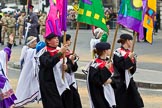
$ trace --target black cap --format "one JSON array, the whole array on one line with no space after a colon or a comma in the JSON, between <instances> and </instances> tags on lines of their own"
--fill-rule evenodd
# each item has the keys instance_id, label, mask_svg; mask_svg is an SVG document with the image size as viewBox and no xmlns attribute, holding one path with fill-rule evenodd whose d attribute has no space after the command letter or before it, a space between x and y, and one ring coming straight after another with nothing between
<instances>
[{"instance_id":1,"label":"black cap","mask_svg":"<svg viewBox=\"0 0 162 108\"><path fill-rule=\"evenodd\" d=\"M49 40L53 38L54 37L59 37L53 33L50 34L46 37L45 38Z\"/></svg>"},{"instance_id":2,"label":"black cap","mask_svg":"<svg viewBox=\"0 0 162 108\"><path fill-rule=\"evenodd\" d=\"M66 41L70 40L71 39L71 35L70 34L66 34ZM64 37L63 35L60 39L60 42L63 43L63 39Z\"/></svg>"},{"instance_id":3,"label":"black cap","mask_svg":"<svg viewBox=\"0 0 162 108\"><path fill-rule=\"evenodd\" d=\"M110 49L111 45L109 43L105 42L101 42L97 43L95 47L96 47L97 50L106 50Z\"/></svg>"},{"instance_id":4,"label":"black cap","mask_svg":"<svg viewBox=\"0 0 162 108\"><path fill-rule=\"evenodd\" d=\"M120 39L129 40L133 40L132 36L128 34L121 34L120 37Z\"/></svg>"}]
</instances>

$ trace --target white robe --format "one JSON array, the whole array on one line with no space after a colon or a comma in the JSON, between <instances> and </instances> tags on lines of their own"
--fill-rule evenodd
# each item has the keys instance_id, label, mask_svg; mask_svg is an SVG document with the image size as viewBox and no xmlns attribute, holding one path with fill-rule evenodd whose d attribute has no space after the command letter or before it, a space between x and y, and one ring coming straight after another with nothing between
<instances>
[{"instance_id":1,"label":"white robe","mask_svg":"<svg viewBox=\"0 0 162 108\"><path fill-rule=\"evenodd\" d=\"M36 52L36 49L35 49L30 48L26 50L26 54L23 55L25 55L24 60L23 68L22 69L19 79L16 91L17 101L15 101L15 105L16 107L25 105L26 104L30 102L33 102L35 100L39 100L40 98L39 87L39 83L37 77L35 75L35 61L34 57Z\"/></svg>"},{"instance_id":2,"label":"white robe","mask_svg":"<svg viewBox=\"0 0 162 108\"><path fill-rule=\"evenodd\" d=\"M7 64L6 59L7 61L7 55L5 51L3 50L1 50L0 53L0 74L2 79L0 79L1 86L0 89L0 103L3 102L3 106L2 104L0 104L0 108L8 107L8 104L10 107L13 103L14 105L14 100L16 100L16 96L15 96L12 88L10 84L9 85L9 81L7 75Z\"/></svg>"}]
</instances>

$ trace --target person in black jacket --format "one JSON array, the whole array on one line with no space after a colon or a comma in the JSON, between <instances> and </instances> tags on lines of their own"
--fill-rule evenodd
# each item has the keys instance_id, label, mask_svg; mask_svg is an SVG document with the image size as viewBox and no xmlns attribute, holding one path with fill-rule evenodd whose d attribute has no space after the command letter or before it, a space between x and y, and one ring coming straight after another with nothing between
<instances>
[{"instance_id":1,"label":"person in black jacket","mask_svg":"<svg viewBox=\"0 0 162 108\"><path fill-rule=\"evenodd\" d=\"M115 92L116 100L117 104L117 108L140 108L144 107L144 104L142 99L138 91L138 89L136 85L134 80L133 79L133 75L136 71L136 58L134 53L130 51L130 49L132 46L132 36L128 34L122 34L117 42L121 44L121 47L115 50L113 60L114 65L120 74L120 81L118 85L119 85L116 91Z\"/></svg>"},{"instance_id":2,"label":"person in black jacket","mask_svg":"<svg viewBox=\"0 0 162 108\"><path fill-rule=\"evenodd\" d=\"M72 54L72 51L68 48L66 52L67 62L72 65L69 67L71 68L71 72L65 74L65 75L68 80L67 79L71 92L72 90L73 102L73 108L82 108L80 96L78 92L78 88L77 81L76 81L74 72L76 72L78 68L78 66L77 62L79 59L79 58L76 54ZM66 34L66 43L68 46L69 48L71 44L72 43L71 40L71 36L70 34ZM63 37L64 39L63 35L60 39L60 42L63 43Z\"/></svg>"},{"instance_id":3,"label":"person in black jacket","mask_svg":"<svg viewBox=\"0 0 162 108\"><path fill-rule=\"evenodd\" d=\"M52 33L45 37L46 47L45 51L39 58L40 63L39 76L40 90L42 99L43 107L44 108L73 108L73 102L72 93L71 91L65 74L71 72L71 64L65 58L65 63L63 63L63 52L64 54L67 50L68 45L66 44L60 48L58 47L59 41L57 35L56 35Z\"/></svg>"},{"instance_id":4,"label":"person in black jacket","mask_svg":"<svg viewBox=\"0 0 162 108\"><path fill-rule=\"evenodd\" d=\"M91 107L89 108L116 108L116 104L114 90L112 87L113 80L112 77L114 73L113 66L112 64L107 57L108 56L110 55L110 44L105 42L100 42L96 44L96 48L95 53L97 53L98 57L93 61L89 68L89 71L87 77L87 83L90 99Z\"/></svg>"}]
</instances>

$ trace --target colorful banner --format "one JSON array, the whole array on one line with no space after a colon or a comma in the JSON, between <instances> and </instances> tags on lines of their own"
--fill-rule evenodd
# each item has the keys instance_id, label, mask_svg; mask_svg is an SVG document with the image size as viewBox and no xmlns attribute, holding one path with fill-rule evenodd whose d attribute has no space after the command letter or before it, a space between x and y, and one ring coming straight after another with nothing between
<instances>
[{"instance_id":1,"label":"colorful banner","mask_svg":"<svg viewBox=\"0 0 162 108\"><path fill-rule=\"evenodd\" d=\"M117 23L119 23L119 24L124 26L125 27L135 31L136 32L138 32L140 36L143 36L143 31L142 18L142 14L143 10L142 5L142 0L123 0L121 1L120 10L118 16Z\"/></svg>"},{"instance_id":2,"label":"colorful banner","mask_svg":"<svg viewBox=\"0 0 162 108\"><path fill-rule=\"evenodd\" d=\"M61 31L66 31L66 27L67 23L66 25L67 13L67 0L49 0L50 5L50 9L46 20L46 32L45 37L49 35L50 33L54 33L56 35L61 36Z\"/></svg>"},{"instance_id":3,"label":"colorful banner","mask_svg":"<svg viewBox=\"0 0 162 108\"><path fill-rule=\"evenodd\" d=\"M143 16L144 16L143 25L147 30L146 31L146 40L150 43L152 43L153 39L153 32L154 26L154 22L156 15L156 0L143 0L143 7L144 11Z\"/></svg>"},{"instance_id":4,"label":"colorful banner","mask_svg":"<svg viewBox=\"0 0 162 108\"><path fill-rule=\"evenodd\" d=\"M108 32L108 28L107 28L105 19L104 14L104 9L102 4L102 0L80 0L78 14L77 21L80 22L96 26L103 29L104 31Z\"/></svg>"},{"instance_id":5,"label":"colorful banner","mask_svg":"<svg viewBox=\"0 0 162 108\"><path fill-rule=\"evenodd\" d=\"M66 19L67 21L67 0L57 0L57 8L59 12L59 17L61 29L61 31L66 31L67 27L66 25L67 25L66 21L67 23Z\"/></svg>"}]
</instances>

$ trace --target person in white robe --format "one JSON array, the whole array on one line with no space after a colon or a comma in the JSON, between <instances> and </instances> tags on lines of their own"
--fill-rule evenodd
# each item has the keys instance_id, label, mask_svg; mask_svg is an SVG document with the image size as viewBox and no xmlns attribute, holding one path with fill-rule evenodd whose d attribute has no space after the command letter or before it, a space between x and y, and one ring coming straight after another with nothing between
<instances>
[{"instance_id":1,"label":"person in white robe","mask_svg":"<svg viewBox=\"0 0 162 108\"><path fill-rule=\"evenodd\" d=\"M14 36L11 34L9 37L9 41L7 47L6 47L2 50L0 52L0 108L11 108L14 104L15 99L16 101L16 97L12 88L9 82L9 80L7 76L8 72L7 64L10 59L11 53L11 49L13 42Z\"/></svg>"},{"instance_id":2,"label":"person in white robe","mask_svg":"<svg viewBox=\"0 0 162 108\"><path fill-rule=\"evenodd\" d=\"M21 67L22 67L18 83L16 90L17 101L16 99L15 103L15 107L21 107L31 102L34 102L35 100L39 101L40 99L39 87L39 83L36 75L35 74L35 58L34 58L36 53L36 49L35 49L37 42L36 37L32 36L31 36L29 37L28 37L27 41L27 45L23 47L20 59L21 63Z\"/></svg>"}]
</instances>

